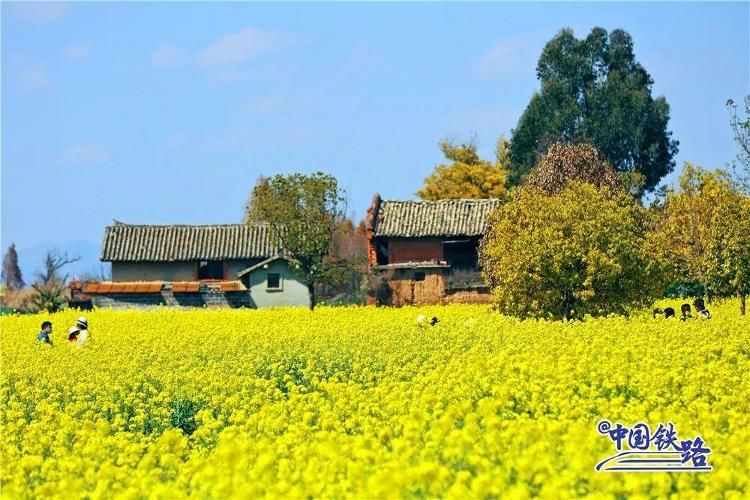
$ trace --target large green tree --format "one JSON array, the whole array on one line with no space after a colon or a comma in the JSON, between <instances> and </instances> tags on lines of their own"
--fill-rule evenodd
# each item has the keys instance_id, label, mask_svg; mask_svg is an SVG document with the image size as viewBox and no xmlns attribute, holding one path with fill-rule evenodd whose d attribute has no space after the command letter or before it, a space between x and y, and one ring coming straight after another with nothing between
<instances>
[{"instance_id":1,"label":"large green tree","mask_svg":"<svg viewBox=\"0 0 750 500\"><path fill-rule=\"evenodd\" d=\"M592 143L617 172L633 172L642 174L644 181L639 194L654 189L661 178L673 170L675 163L673 159L678 150L678 144L668 129L669 105L664 97L652 98L652 78L642 65L635 60L632 37L623 30L608 31L597 27L583 40L576 39L571 29L563 29L545 46L538 62L537 74L542 86L532 97L513 132L511 140L511 160L509 182L514 185L519 183L551 145L558 141Z\"/></svg>"},{"instance_id":2,"label":"large green tree","mask_svg":"<svg viewBox=\"0 0 750 500\"><path fill-rule=\"evenodd\" d=\"M283 253L294 260L301 278L309 290L310 308L314 309L316 302L315 286L332 280L336 274L345 263L336 258L331 258L334 242L334 237L341 227L346 218L346 196L344 190L339 187L335 178L320 171L310 175L297 174L279 175L264 179L255 186L251 195L246 219L251 222L265 222L269 224L277 244Z\"/></svg>"}]
</instances>

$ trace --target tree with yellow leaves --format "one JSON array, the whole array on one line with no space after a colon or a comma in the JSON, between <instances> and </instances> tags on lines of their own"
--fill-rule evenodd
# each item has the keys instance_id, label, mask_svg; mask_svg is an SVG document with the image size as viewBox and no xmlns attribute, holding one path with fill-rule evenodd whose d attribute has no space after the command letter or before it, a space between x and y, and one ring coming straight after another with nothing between
<instances>
[{"instance_id":1,"label":"tree with yellow leaves","mask_svg":"<svg viewBox=\"0 0 750 500\"><path fill-rule=\"evenodd\" d=\"M743 315L745 310L745 298L750 292L750 199L739 191L726 171L720 170L710 171L686 162L679 184L679 190L667 194L664 205L658 208L656 237L665 256L671 261L676 277L683 279L692 279L702 284L706 296L739 296Z\"/></svg>"},{"instance_id":2,"label":"tree with yellow leaves","mask_svg":"<svg viewBox=\"0 0 750 500\"><path fill-rule=\"evenodd\" d=\"M458 145L448 140L441 141L439 145L442 152L452 163L437 165L433 173L425 179L425 186L416 193L420 198L427 200L453 199L500 198L507 194L506 183L507 168L509 164L509 142L501 137L498 141L496 149L496 159L495 163L480 158L477 152L477 146L472 140Z\"/></svg>"},{"instance_id":3,"label":"tree with yellow leaves","mask_svg":"<svg viewBox=\"0 0 750 500\"><path fill-rule=\"evenodd\" d=\"M491 288L495 304L501 313L522 317L581 318L586 315L626 314L632 309L649 305L662 294L666 279L659 260L652 258L649 221L645 209L628 193L574 180L558 193L551 196L537 188L523 187L514 191L513 199L490 216L487 231L482 241L480 256L485 280Z\"/></svg>"}]
</instances>

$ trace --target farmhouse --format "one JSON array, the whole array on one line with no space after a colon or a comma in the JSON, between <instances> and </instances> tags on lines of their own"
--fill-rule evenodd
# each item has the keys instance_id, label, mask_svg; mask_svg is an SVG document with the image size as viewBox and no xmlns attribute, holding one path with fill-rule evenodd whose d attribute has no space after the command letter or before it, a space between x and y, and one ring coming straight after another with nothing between
<instances>
[{"instance_id":1,"label":"farmhouse","mask_svg":"<svg viewBox=\"0 0 750 500\"><path fill-rule=\"evenodd\" d=\"M389 285L390 303L396 305L420 303L473 302L489 302L489 293L482 279L478 261L479 244L489 213L501 206L501 199L480 199L425 201L401 201L383 200L376 194L368 211L368 259L372 270L382 275Z\"/></svg>"},{"instance_id":2,"label":"farmhouse","mask_svg":"<svg viewBox=\"0 0 750 500\"><path fill-rule=\"evenodd\" d=\"M279 249L274 245L269 226L264 224L184 225L134 225L116 222L105 228L100 261L112 263L112 282L72 283L71 292L73 302L84 303L89 300L92 305L107 307L143 307L159 305L180 306L268 307L281 306L307 306L309 302L307 287L296 276L294 262L279 255Z\"/></svg>"}]
</instances>

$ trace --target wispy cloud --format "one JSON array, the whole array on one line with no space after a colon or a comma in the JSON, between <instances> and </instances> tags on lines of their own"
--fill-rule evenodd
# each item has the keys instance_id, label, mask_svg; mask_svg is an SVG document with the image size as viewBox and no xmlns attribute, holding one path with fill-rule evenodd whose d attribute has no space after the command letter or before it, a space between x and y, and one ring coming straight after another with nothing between
<instances>
[{"instance_id":1,"label":"wispy cloud","mask_svg":"<svg viewBox=\"0 0 750 500\"><path fill-rule=\"evenodd\" d=\"M27 22L39 24L49 23L58 20L64 16L67 8L66 4L55 2L11 2L6 4L10 13Z\"/></svg>"},{"instance_id":2,"label":"wispy cloud","mask_svg":"<svg viewBox=\"0 0 750 500\"><path fill-rule=\"evenodd\" d=\"M196 60L199 64L209 66L222 66L240 64L260 55L282 47L289 43L289 36L281 33L253 28L248 28L238 32L227 34L219 40L197 53Z\"/></svg>"},{"instance_id":3,"label":"wispy cloud","mask_svg":"<svg viewBox=\"0 0 750 500\"><path fill-rule=\"evenodd\" d=\"M159 68L168 68L180 66L188 62L190 58L190 56L173 44L165 44L160 47L151 53L150 59L153 66Z\"/></svg>"},{"instance_id":4,"label":"wispy cloud","mask_svg":"<svg viewBox=\"0 0 750 500\"><path fill-rule=\"evenodd\" d=\"M61 158L63 163L71 165L79 165L97 163L105 161L110 157L109 151L92 143L79 143L68 148L62 153Z\"/></svg>"},{"instance_id":5,"label":"wispy cloud","mask_svg":"<svg viewBox=\"0 0 750 500\"><path fill-rule=\"evenodd\" d=\"M63 53L63 57L68 60L80 60L84 59L88 56L89 50L89 44L77 44L75 45L70 45L64 48Z\"/></svg>"},{"instance_id":6,"label":"wispy cloud","mask_svg":"<svg viewBox=\"0 0 750 500\"><path fill-rule=\"evenodd\" d=\"M225 35L213 43L195 52L187 51L174 44L164 44L150 54L151 64L157 68L197 67L203 70L208 80L215 83L233 83L250 79L274 77L284 70L277 62L265 60L263 66L250 65L259 60L262 56L281 49L294 42L294 37L284 32L248 28L241 31Z\"/></svg>"},{"instance_id":7,"label":"wispy cloud","mask_svg":"<svg viewBox=\"0 0 750 500\"><path fill-rule=\"evenodd\" d=\"M47 75L46 71L43 66L37 64L21 69L19 73L17 85L20 90L24 92L31 92L48 88L51 86L51 82Z\"/></svg>"},{"instance_id":8,"label":"wispy cloud","mask_svg":"<svg viewBox=\"0 0 750 500\"><path fill-rule=\"evenodd\" d=\"M470 63L471 70L476 77L484 79L492 79L508 77L526 73L533 70L536 58L532 54L529 46L521 40L515 39L508 39L497 43L491 47L480 57Z\"/></svg>"}]
</instances>

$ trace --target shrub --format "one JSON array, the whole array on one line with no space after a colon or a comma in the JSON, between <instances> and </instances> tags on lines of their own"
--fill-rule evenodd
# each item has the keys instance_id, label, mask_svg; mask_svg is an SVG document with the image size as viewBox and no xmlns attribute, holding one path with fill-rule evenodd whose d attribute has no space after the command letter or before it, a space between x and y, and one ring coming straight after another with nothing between
<instances>
[{"instance_id":1,"label":"shrub","mask_svg":"<svg viewBox=\"0 0 750 500\"><path fill-rule=\"evenodd\" d=\"M556 196L548 196L537 189L519 189L512 200L490 216L489 227L481 244L480 257L486 281L492 290L494 301L501 312L522 317L579 318L587 314L604 315L611 313L626 313L634 307L645 307L664 290L666 276L662 274L660 261L650 256L649 222L646 211L630 196L576 181Z\"/></svg>"}]
</instances>

